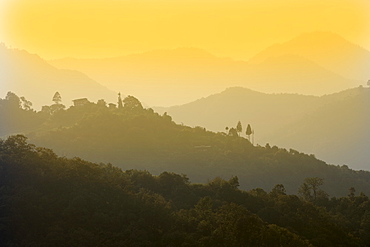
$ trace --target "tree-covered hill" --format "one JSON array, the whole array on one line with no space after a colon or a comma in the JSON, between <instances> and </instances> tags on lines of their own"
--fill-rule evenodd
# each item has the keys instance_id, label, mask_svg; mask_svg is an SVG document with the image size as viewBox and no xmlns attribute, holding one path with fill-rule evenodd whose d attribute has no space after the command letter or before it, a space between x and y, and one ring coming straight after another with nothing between
<instances>
[{"instance_id":1,"label":"tree-covered hill","mask_svg":"<svg viewBox=\"0 0 370 247\"><path fill-rule=\"evenodd\" d=\"M275 185L269 193L259 188L248 191L238 190L238 177L231 177L228 181L217 177L205 184L191 184L186 176L168 172L155 176L146 171L130 170L124 171L109 164L98 164L84 161L79 158L69 159L57 156L52 150L28 144L24 136L18 135L0 141L0 246L195 246L326 246L366 246L370 244L368 236L370 203L369 198L362 194L357 196L352 192L348 197L316 200L311 202L293 195L287 195L283 185Z\"/></svg>"},{"instance_id":2,"label":"tree-covered hill","mask_svg":"<svg viewBox=\"0 0 370 247\"><path fill-rule=\"evenodd\" d=\"M231 135L224 133L216 133L208 131L201 127L192 128L174 123L167 114L160 115L149 109L144 109L139 101L131 96L125 99L121 107L107 107L103 101L72 107L66 110L55 106L45 107L39 112L23 109L21 104L15 104L18 110L14 111L9 108L9 99L0 100L2 115L9 117L0 119L2 122L17 121L17 115L24 115L23 125L24 131L16 131L26 133L32 143L53 149L57 154L69 157L80 157L92 162L109 162L123 169L145 169L155 174L159 174L164 171L187 174L192 182L205 182L215 177L227 178L238 175L241 189L251 189L257 187L268 190L276 184L284 184L289 193L297 193L299 186L306 177L318 177L324 179L324 190L331 196L346 196L349 188L353 187L359 192L370 193L370 173L365 171L354 171L345 166L335 166L316 159L313 155L307 155L294 150L285 150L275 146L269 147L253 146L247 139L239 137L237 132ZM18 114L5 114L8 110ZM49 111L54 108L58 110Z\"/></svg>"},{"instance_id":3,"label":"tree-covered hill","mask_svg":"<svg viewBox=\"0 0 370 247\"><path fill-rule=\"evenodd\" d=\"M313 154L331 164L347 165L355 169L370 169L370 156L368 150L370 143L370 133L367 128L370 124L370 88L362 86L345 90L337 93L326 95L320 97L294 94L266 94L239 87L229 88L224 91L183 105L166 108L155 108L159 113L166 112L173 117L174 121L190 126L202 126L213 131L223 131L226 126L230 127L238 121L242 121L243 127L250 123L255 131L255 141L261 145L268 143L281 147L292 148L308 154Z\"/></svg>"}]
</instances>

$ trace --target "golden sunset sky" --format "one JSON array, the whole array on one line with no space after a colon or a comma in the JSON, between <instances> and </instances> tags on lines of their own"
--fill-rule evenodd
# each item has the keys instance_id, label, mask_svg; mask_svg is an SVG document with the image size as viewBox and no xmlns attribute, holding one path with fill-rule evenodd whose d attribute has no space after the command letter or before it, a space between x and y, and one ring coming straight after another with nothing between
<instances>
[{"instance_id":1,"label":"golden sunset sky","mask_svg":"<svg viewBox=\"0 0 370 247\"><path fill-rule=\"evenodd\" d=\"M247 59L272 44L285 41L305 32L320 31L330 31L338 34L349 40L370 50L370 0L312 0L308 1L276 0L109 0L0 0L0 41L11 47L23 49L47 59L67 57L86 58L110 57L158 49L166 49L180 47L195 47L204 49L216 55L231 57L238 59Z\"/></svg>"}]
</instances>

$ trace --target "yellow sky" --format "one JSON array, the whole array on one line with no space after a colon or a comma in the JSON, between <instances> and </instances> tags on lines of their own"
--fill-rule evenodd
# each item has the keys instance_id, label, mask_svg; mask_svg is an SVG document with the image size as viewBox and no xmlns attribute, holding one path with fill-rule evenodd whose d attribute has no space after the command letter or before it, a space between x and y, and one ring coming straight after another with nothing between
<instances>
[{"instance_id":1,"label":"yellow sky","mask_svg":"<svg viewBox=\"0 0 370 247\"><path fill-rule=\"evenodd\" d=\"M108 57L151 50L181 47L196 47L205 49L217 55L246 59L275 42L282 42L302 33L314 31L332 31L370 50L370 0L311 0L307 1L285 0L147 0L0 0L0 41L9 46L25 49L32 53L36 53L45 58L76 57Z\"/></svg>"}]
</instances>

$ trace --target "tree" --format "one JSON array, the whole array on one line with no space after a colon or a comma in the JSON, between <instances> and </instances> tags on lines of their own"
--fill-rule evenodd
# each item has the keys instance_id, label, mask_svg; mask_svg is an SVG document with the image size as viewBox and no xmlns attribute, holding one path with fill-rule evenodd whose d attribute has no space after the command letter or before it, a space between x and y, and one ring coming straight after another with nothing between
<instances>
[{"instance_id":1,"label":"tree","mask_svg":"<svg viewBox=\"0 0 370 247\"><path fill-rule=\"evenodd\" d=\"M310 201L315 200L320 197L323 198L327 197L327 195L324 191L320 189L320 186L322 186L324 182L324 179L316 177L312 177L310 178L306 178L304 181L304 182L299 189L298 193L305 199Z\"/></svg>"},{"instance_id":2,"label":"tree","mask_svg":"<svg viewBox=\"0 0 370 247\"><path fill-rule=\"evenodd\" d=\"M8 107L12 109L17 109L21 108L21 101L19 97L14 93L12 92L8 92L5 98L6 102Z\"/></svg>"},{"instance_id":3,"label":"tree","mask_svg":"<svg viewBox=\"0 0 370 247\"><path fill-rule=\"evenodd\" d=\"M28 101L25 97L20 97L21 102L22 106L23 109L27 111L33 110L32 109L32 102Z\"/></svg>"},{"instance_id":4,"label":"tree","mask_svg":"<svg viewBox=\"0 0 370 247\"><path fill-rule=\"evenodd\" d=\"M238 133L236 129L234 128L230 128L228 134L230 136L237 137L238 135Z\"/></svg>"},{"instance_id":5,"label":"tree","mask_svg":"<svg viewBox=\"0 0 370 247\"><path fill-rule=\"evenodd\" d=\"M298 194L304 199L308 201L312 201L312 197L311 190L308 184L307 183L303 183L300 187L298 191Z\"/></svg>"},{"instance_id":6,"label":"tree","mask_svg":"<svg viewBox=\"0 0 370 247\"><path fill-rule=\"evenodd\" d=\"M240 134L242 131L242 125L240 121L239 120L236 127L236 132L237 130L239 137L240 135Z\"/></svg>"},{"instance_id":7,"label":"tree","mask_svg":"<svg viewBox=\"0 0 370 247\"><path fill-rule=\"evenodd\" d=\"M354 199L356 190L354 189L356 188L352 187L349 189L349 193L348 196L350 199Z\"/></svg>"},{"instance_id":8,"label":"tree","mask_svg":"<svg viewBox=\"0 0 370 247\"><path fill-rule=\"evenodd\" d=\"M123 108L122 97L121 99L121 94L119 91L118 96L118 109L122 109Z\"/></svg>"},{"instance_id":9,"label":"tree","mask_svg":"<svg viewBox=\"0 0 370 247\"><path fill-rule=\"evenodd\" d=\"M2 151L5 155L5 153L9 155L14 155L14 160L18 161L22 158L29 152L34 150L35 146L32 144L28 144L27 141L27 137L23 135L18 134L9 137L4 141L2 141L3 147L2 146Z\"/></svg>"},{"instance_id":10,"label":"tree","mask_svg":"<svg viewBox=\"0 0 370 247\"><path fill-rule=\"evenodd\" d=\"M8 108L13 110L18 109L22 109L26 111L31 111L32 109L32 102L28 101L25 97L18 97L15 93L11 92L8 92L5 98L5 101L2 101L5 103L6 107L10 107Z\"/></svg>"},{"instance_id":11,"label":"tree","mask_svg":"<svg viewBox=\"0 0 370 247\"><path fill-rule=\"evenodd\" d=\"M124 106L125 109L132 110L139 110L143 109L143 107L141 103L138 99L134 97L129 95L130 96L128 96L123 100Z\"/></svg>"},{"instance_id":12,"label":"tree","mask_svg":"<svg viewBox=\"0 0 370 247\"><path fill-rule=\"evenodd\" d=\"M251 127L249 123L246 130L246 134L248 137L249 142L250 140L250 135L253 133Z\"/></svg>"},{"instance_id":13,"label":"tree","mask_svg":"<svg viewBox=\"0 0 370 247\"><path fill-rule=\"evenodd\" d=\"M230 181L228 181L231 187L235 189L236 189L238 188L240 184L239 185L239 180L237 176L233 176L228 180Z\"/></svg>"},{"instance_id":14,"label":"tree","mask_svg":"<svg viewBox=\"0 0 370 247\"><path fill-rule=\"evenodd\" d=\"M164 119L169 122L173 121L172 120L172 117L170 115L169 116L167 112L164 112L162 116L163 118Z\"/></svg>"},{"instance_id":15,"label":"tree","mask_svg":"<svg viewBox=\"0 0 370 247\"><path fill-rule=\"evenodd\" d=\"M274 197L278 197L280 195L286 195L286 190L284 186L285 185L280 184L276 184L278 185L275 185L273 189L271 190L270 195Z\"/></svg>"},{"instance_id":16,"label":"tree","mask_svg":"<svg viewBox=\"0 0 370 247\"><path fill-rule=\"evenodd\" d=\"M60 104L61 100L62 102L61 95L58 93L60 92L56 92L53 97L52 101L56 103L54 104Z\"/></svg>"}]
</instances>

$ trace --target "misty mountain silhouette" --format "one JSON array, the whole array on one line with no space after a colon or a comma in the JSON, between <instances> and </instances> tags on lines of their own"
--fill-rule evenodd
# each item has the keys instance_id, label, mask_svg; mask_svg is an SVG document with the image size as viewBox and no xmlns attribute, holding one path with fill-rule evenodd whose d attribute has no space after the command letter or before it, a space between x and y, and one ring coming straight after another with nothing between
<instances>
[{"instance_id":1,"label":"misty mountain silhouette","mask_svg":"<svg viewBox=\"0 0 370 247\"><path fill-rule=\"evenodd\" d=\"M353 87L354 85L358 85L362 82L350 80L330 71L310 60L298 55L283 55L276 57L269 57L259 64L251 65L247 76L255 83L260 85L261 89L265 92L275 92L278 85L279 92L284 93L302 93L312 95L321 95L325 93L330 93Z\"/></svg>"},{"instance_id":2,"label":"misty mountain silhouette","mask_svg":"<svg viewBox=\"0 0 370 247\"><path fill-rule=\"evenodd\" d=\"M368 73L362 69L370 63L370 53L336 35L323 32L317 32L300 36L283 44L277 44L258 54L249 62L217 57L201 49L189 48L181 48L169 50L160 50L104 59L74 59L70 58L48 61L58 68L79 70L103 84L113 89L135 95L150 105L171 105L182 104L212 93L218 92L229 86L241 86L264 92L285 92L320 95L342 90L360 85ZM294 48L296 52L289 52ZM157 90L154 96L152 91ZM359 76L360 71L363 75Z\"/></svg>"},{"instance_id":3,"label":"misty mountain silhouette","mask_svg":"<svg viewBox=\"0 0 370 247\"><path fill-rule=\"evenodd\" d=\"M177 122L192 126L203 126L214 131L225 131L225 127L235 127L239 119L245 126L250 123L256 132L255 138L257 143L264 145L268 143L284 147L297 149L307 153L313 153L328 162L339 164L348 164L351 168L364 169L369 169L369 155L367 149L370 145L370 138L368 128L370 124L370 89L361 87L350 89L334 94L318 97L293 94L266 94L243 88L235 87L199 100L180 106L165 108L154 108L159 112L168 112L173 118Z\"/></svg>"},{"instance_id":4,"label":"misty mountain silhouette","mask_svg":"<svg viewBox=\"0 0 370 247\"><path fill-rule=\"evenodd\" d=\"M128 57L136 58L140 59L143 57L157 59L155 58L166 59L178 59L187 59L185 58L192 59L196 58L199 59L214 59L217 57L212 54L202 49L190 47L180 47L174 49L168 50L164 49L160 50L155 50L141 53L128 55Z\"/></svg>"},{"instance_id":5,"label":"misty mountain silhouette","mask_svg":"<svg viewBox=\"0 0 370 247\"><path fill-rule=\"evenodd\" d=\"M88 97L92 100L97 100L102 98L116 100L116 93L99 84L84 74L75 70L63 69L57 69L35 54L31 54L24 50L10 49L4 45L0 45L0 77L2 84L0 90L2 97L9 91L17 92L20 96L24 96L33 103L35 108L39 108L43 105L52 103L52 97L56 91L60 92L63 104L68 105L72 104L71 100L82 97Z\"/></svg>"},{"instance_id":6,"label":"misty mountain silhouette","mask_svg":"<svg viewBox=\"0 0 370 247\"><path fill-rule=\"evenodd\" d=\"M350 42L337 34L330 32L313 32L303 34L286 42L279 44L275 44L262 51L249 60L250 63L255 64L259 64L267 59L290 55L295 55L304 57L331 71L336 73L346 78L358 80L367 81L370 77L370 52L367 50L357 45Z\"/></svg>"},{"instance_id":7,"label":"misty mountain silhouette","mask_svg":"<svg viewBox=\"0 0 370 247\"><path fill-rule=\"evenodd\" d=\"M284 131L280 130L269 137L270 141L284 147L291 146L309 153L315 153L318 157L323 159L328 162L338 164L346 164L353 168L362 169L369 169L370 165L370 156L368 150L370 146L370 134L369 130L370 122L370 88L365 88L359 87L331 95L320 97L320 107L310 114L284 127Z\"/></svg>"}]
</instances>

